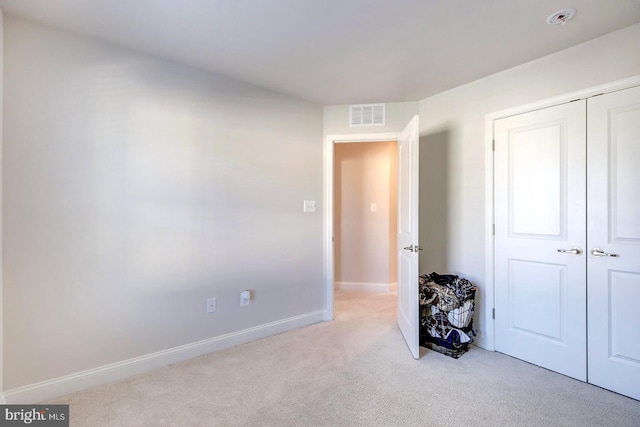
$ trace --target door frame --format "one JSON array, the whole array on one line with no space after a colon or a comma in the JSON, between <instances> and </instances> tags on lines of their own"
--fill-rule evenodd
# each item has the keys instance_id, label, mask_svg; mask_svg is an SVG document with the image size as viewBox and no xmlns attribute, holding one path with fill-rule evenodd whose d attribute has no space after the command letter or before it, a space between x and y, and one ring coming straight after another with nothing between
<instances>
[{"instance_id":1,"label":"door frame","mask_svg":"<svg viewBox=\"0 0 640 427\"><path fill-rule=\"evenodd\" d=\"M495 351L495 322L494 318L495 302L495 276L494 272L495 262L494 252L495 248L494 239L494 177L495 173L494 166L494 122L500 119L519 114L525 113L607 93L626 89L636 86L640 86L640 75L595 86L554 97L487 114L485 118L485 245L485 276L486 290L485 321L486 329L483 336L478 337L477 344L488 350Z\"/></svg>"},{"instance_id":2,"label":"door frame","mask_svg":"<svg viewBox=\"0 0 640 427\"><path fill-rule=\"evenodd\" d=\"M372 142L397 141L401 134L400 132L389 132L385 133L346 134L338 135L328 135L325 139L324 144L323 177L324 181L323 202L323 216L324 220L323 231L323 298L324 302L323 307L323 321L330 321L334 319L334 258L335 254L333 242L334 232L334 144L345 143L368 143Z\"/></svg>"}]
</instances>

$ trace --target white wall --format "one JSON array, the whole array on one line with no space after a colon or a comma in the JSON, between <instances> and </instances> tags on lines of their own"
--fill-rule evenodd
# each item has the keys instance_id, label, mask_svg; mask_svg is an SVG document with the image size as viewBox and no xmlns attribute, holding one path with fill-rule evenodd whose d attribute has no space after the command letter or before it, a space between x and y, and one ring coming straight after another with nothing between
<instances>
[{"instance_id":1,"label":"white wall","mask_svg":"<svg viewBox=\"0 0 640 427\"><path fill-rule=\"evenodd\" d=\"M424 269L463 275L479 285L477 324L481 332L477 344L487 347L486 318L494 303L485 298L486 288L493 285L485 281L485 173L485 116L490 113L606 83L640 74L640 23L594 40L423 100L419 104L421 131L421 153L429 159L431 177L441 177L421 182L421 195L441 202L433 209L442 209L426 220L421 217L421 230L426 221L433 231L426 244ZM489 337L491 346L493 337Z\"/></svg>"},{"instance_id":2,"label":"white wall","mask_svg":"<svg viewBox=\"0 0 640 427\"><path fill-rule=\"evenodd\" d=\"M322 319L322 108L204 72L7 16L5 22L4 181L4 390L9 391L83 371L298 316L308 323ZM253 300L248 307L239 308L239 292L245 289L253 290ZM205 298L217 296L218 310L214 315L205 313ZM303 200L317 200L317 213L302 213Z\"/></svg>"},{"instance_id":3,"label":"white wall","mask_svg":"<svg viewBox=\"0 0 640 427\"><path fill-rule=\"evenodd\" d=\"M395 187L397 183L396 171L393 167L397 161L397 141L389 142L345 143L336 144L334 154L334 193L335 279L338 288L343 289L377 291L389 291L397 281L396 274L397 269L396 264L395 241L397 237ZM378 207L374 213L371 209L372 202Z\"/></svg>"}]
</instances>

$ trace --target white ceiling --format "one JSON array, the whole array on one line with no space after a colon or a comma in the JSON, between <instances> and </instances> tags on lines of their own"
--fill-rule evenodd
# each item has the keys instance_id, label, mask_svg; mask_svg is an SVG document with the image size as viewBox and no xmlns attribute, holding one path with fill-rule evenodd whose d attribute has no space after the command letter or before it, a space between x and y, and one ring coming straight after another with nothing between
<instances>
[{"instance_id":1,"label":"white ceiling","mask_svg":"<svg viewBox=\"0 0 640 427\"><path fill-rule=\"evenodd\" d=\"M0 0L0 8L7 14L13 14L177 61L324 105L354 103L417 100L583 42L621 28L640 22L640 0L517 0L62 0ZM555 11L567 7L577 8L577 15L564 26L549 26L545 19Z\"/></svg>"}]
</instances>

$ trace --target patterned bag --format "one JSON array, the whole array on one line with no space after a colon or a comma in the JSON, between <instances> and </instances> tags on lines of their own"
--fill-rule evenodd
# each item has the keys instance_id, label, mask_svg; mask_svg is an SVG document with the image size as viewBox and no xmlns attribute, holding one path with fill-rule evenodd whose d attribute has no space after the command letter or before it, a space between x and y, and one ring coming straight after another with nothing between
<instances>
[{"instance_id":1,"label":"patterned bag","mask_svg":"<svg viewBox=\"0 0 640 427\"><path fill-rule=\"evenodd\" d=\"M467 351L476 333L473 327L474 302L476 287L468 280L455 275L441 275L432 273L419 276L420 326L420 345L453 357L458 358Z\"/></svg>"}]
</instances>

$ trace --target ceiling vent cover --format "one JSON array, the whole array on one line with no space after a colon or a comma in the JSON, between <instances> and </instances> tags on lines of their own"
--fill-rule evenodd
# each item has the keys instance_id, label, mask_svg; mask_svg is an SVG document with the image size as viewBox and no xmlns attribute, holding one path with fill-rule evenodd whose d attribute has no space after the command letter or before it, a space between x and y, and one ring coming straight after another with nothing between
<instances>
[{"instance_id":1,"label":"ceiling vent cover","mask_svg":"<svg viewBox=\"0 0 640 427\"><path fill-rule=\"evenodd\" d=\"M385 125L385 106L384 102L379 104L368 104L350 105L350 126L362 126L381 125Z\"/></svg>"}]
</instances>

